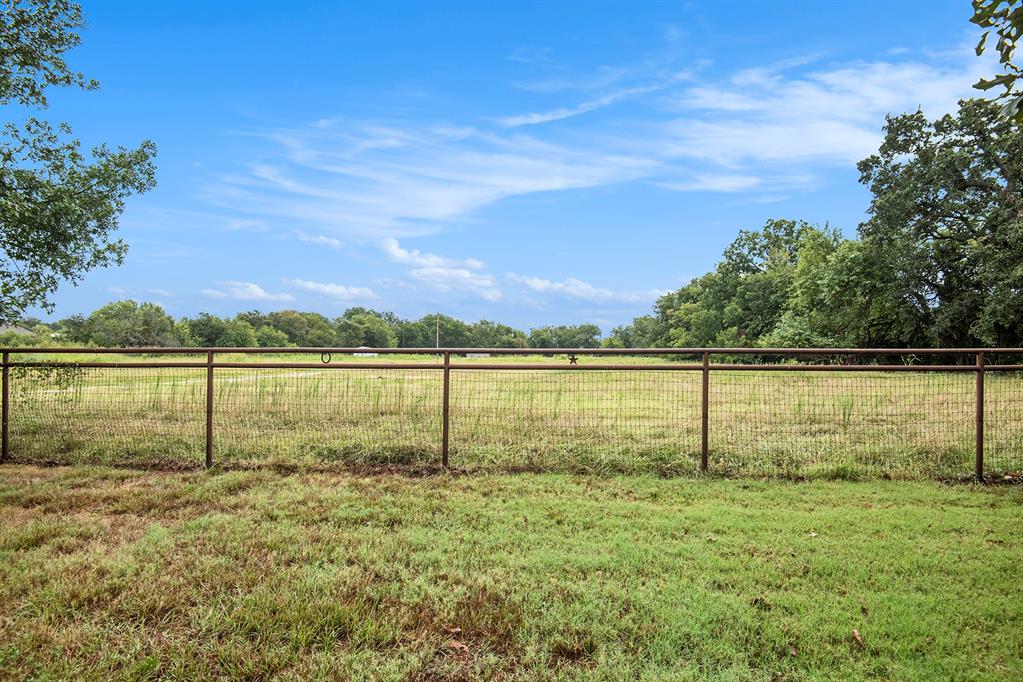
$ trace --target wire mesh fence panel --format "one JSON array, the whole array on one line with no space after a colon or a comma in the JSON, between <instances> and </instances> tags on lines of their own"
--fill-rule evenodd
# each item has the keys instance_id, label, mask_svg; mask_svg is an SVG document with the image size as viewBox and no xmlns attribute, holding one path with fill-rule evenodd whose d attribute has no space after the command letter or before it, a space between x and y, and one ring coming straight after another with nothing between
<instances>
[{"instance_id":1,"label":"wire mesh fence panel","mask_svg":"<svg viewBox=\"0 0 1023 682\"><path fill-rule=\"evenodd\" d=\"M483 466L496 468L586 471L650 471L676 473L695 471L699 468L701 373L688 371L607 370L452 370L450 384L450 421L451 463L456 466Z\"/></svg>"},{"instance_id":2,"label":"wire mesh fence panel","mask_svg":"<svg viewBox=\"0 0 1023 682\"><path fill-rule=\"evenodd\" d=\"M214 460L223 463L246 463L439 464L442 420L442 372L438 370L398 369L241 369L217 368L214 375Z\"/></svg>"},{"instance_id":3,"label":"wire mesh fence panel","mask_svg":"<svg viewBox=\"0 0 1023 682\"><path fill-rule=\"evenodd\" d=\"M974 472L977 372L937 370L887 371L848 366L844 372L789 364L785 368L713 369L709 373L709 466L712 473L791 476L965 478ZM449 391L450 462L453 466L539 470L681 474L699 470L703 376L699 366L684 368L654 354L630 356L626 350L619 355L569 357L581 366L569 369L549 357L464 358L452 352ZM227 464L366 464L437 465L441 461L445 374L433 351L387 366L375 359L358 368L332 366L320 355L241 366L245 356L218 355L214 367L214 461ZM16 461L198 466L204 461L207 367L168 367L158 354L132 353L119 366L95 367L105 359L83 357L39 365L12 363L10 373L10 453ZM1023 373L1015 368L985 372L985 469L993 477L1023 472Z\"/></svg>"},{"instance_id":4,"label":"wire mesh fence panel","mask_svg":"<svg viewBox=\"0 0 1023 682\"><path fill-rule=\"evenodd\" d=\"M10 421L11 455L15 460L36 462L153 465L173 467L194 466L202 462L204 441L205 370L185 368L87 368L72 366L10 367Z\"/></svg>"},{"instance_id":5,"label":"wire mesh fence panel","mask_svg":"<svg viewBox=\"0 0 1023 682\"><path fill-rule=\"evenodd\" d=\"M992 475L1020 474L1023 470L1023 372L1014 372L992 371L985 374L985 470Z\"/></svg>"},{"instance_id":6,"label":"wire mesh fence panel","mask_svg":"<svg viewBox=\"0 0 1023 682\"><path fill-rule=\"evenodd\" d=\"M971 373L904 372L748 371L712 371L710 377L710 469L750 474L829 476L965 477L973 473L975 434L975 375Z\"/></svg>"}]
</instances>

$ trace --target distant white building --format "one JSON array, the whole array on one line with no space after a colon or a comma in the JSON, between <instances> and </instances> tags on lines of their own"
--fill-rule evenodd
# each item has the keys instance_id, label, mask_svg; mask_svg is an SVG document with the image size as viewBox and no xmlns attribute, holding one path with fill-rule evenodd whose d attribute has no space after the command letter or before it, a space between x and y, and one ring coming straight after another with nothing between
<instances>
[{"instance_id":1,"label":"distant white building","mask_svg":"<svg viewBox=\"0 0 1023 682\"><path fill-rule=\"evenodd\" d=\"M352 355L359 356L372 357L376 357L380 354L376 352L357 352ZM360 346L359 349L365 349L369 351L373 351L373 349L369 347L364 346Z\"/></svg>"}]
</instances>

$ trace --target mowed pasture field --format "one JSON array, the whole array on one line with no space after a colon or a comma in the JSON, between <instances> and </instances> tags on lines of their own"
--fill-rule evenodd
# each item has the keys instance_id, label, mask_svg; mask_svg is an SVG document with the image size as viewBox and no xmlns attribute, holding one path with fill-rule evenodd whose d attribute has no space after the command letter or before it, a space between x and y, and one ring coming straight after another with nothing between
<instances>
[{"instance_id":1,"label":"mowed pasture field","mask_svg":"<svg viewBox=\"0 0 1023 682\"><path fill-rule=\"evenodd\" d=\"M1023 674L1021 487L902 481L774 481L545 474L444 473L421 477L256 470L170 472L94 467L1 466L0 479L0 679L38 679L649 680L1020 679Z\"/></svg>"},{"instance_id":2,"label":"mowed pasture field","mask_svg":"<svg viewBox=\"0 0 1023 682\"><path fill-rule=\"evenodd\" d=\"M975 375L971 372L810 372L795 367L785 371L711 371L708 391L710 471L723 474L840 478L965 478L973 473L975 442ZM698 471L700 446L701 372L694 371L471 370L464 365L501 362L513 366L532 363L568 364L564 357L508 356L489 358L455 358L450 381L450 462L459 468L514 471L686 474ZM366 362L366 369L216 368L214 387L215 461L224 466L434 466L440 463L443 383L440 359L420 354L370 357L334 356L333 362ZM11 438L13 458L28 463L90 463L187 468L202 464L205 434L206 368L11 368ZM997 475L1023 470L1023 374L990 371L986 374L985 427L986 470ZM320 362L320 356L217 354L217 362ZM59 356L19 356L16 360L125 361L126 355L78 354ZM579 363L665 364L664 358L581 356ZM389 369L378 366L385 362L422 363L424 369ZM147 361L205 360L205 355L150 357Z\"/></svg>"}]
</instances>

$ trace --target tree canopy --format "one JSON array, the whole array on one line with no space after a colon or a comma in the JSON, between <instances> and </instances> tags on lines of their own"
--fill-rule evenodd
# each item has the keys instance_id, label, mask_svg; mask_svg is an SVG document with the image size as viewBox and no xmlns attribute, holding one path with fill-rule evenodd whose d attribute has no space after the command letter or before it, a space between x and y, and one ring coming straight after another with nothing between
<instances>
[{"instance_id":1,"label":"tree canopy","mask_svg":"<svg viewBox=\"0 0 1023 682\"><path fill-rule=\"evenodd\" d=\"M0 135L0 325L15 321L29 306L52 310L51 296L62 282L77 283L89 269L122 263L127 246L113 237L127 197L150 190L155 184L155 145L149 140L134 148L98 146L86 153L67 123L52 124L29 115L22 122L6 122ZM49 87L72 86L92 90L99 84L68 68L62 55L79 44L84 21L80 6L63 0L8 0L0 17L0 102L7 118L15 118L11 106L42 110L48 105L46 94Z\"/></svg>"}]
</instances>

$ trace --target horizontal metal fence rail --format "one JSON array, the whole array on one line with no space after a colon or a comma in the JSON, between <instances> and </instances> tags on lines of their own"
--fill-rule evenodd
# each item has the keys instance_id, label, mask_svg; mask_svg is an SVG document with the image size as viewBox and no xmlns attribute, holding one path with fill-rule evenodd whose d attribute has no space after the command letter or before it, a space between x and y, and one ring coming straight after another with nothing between
<instances>
[{"instance_id":1,"label":"horizontal metal fence rail","mask_svg":"<svg viewBox=\"0 0 1023 682\"><path fill-rule=\"evenodd\" d=\"M214 464L215 370L320 370L421 371L442 373L441 418L441 466L448 467L451 412L451 372L548 372L700 372L700 470L709 470L710 375L716 372L839 372L975 374L975 412L974 477L984 479L985 376L990 373L1023 371L1023 364L991 363L987 359L1005 356L1023 356L1023 348L838 348L648 348L640 349L574 348L552 349L426 348L145 348L20 348L2 349L2 452L0 462L10 461L11 369L188 369L205 370L205 467ZM700 363L685 363L674 360L653 364L603 362L576 364L580 356L595 356L683 358L687 356L699 357ZM550 361L537 363L457 362L458 356L566 356L568 363ZM217 355L274 355L319 354L320 362L268 362L217 360ZM16 360L14 355L52 356L77 354L135 356L126 360ZM387 362L356 360L376 355L407 355L436 356L436 362ZM140 356L181 355L206 356L201 360L167 361L136 359ZM774 362L711 362L715 356L765 358L774 358ZM925 364L920 358L957 358L971 361L958 364ZM864 359L886 359L895 357L903 359L901 364L864 363ZM799 363L777 363L777 358L799 359ZM334 356L352 356L336 362ZM823 362L809 363L811 358L819 358Z\"/></svg>"}]
</instances>

